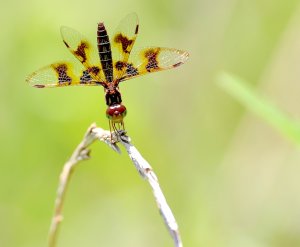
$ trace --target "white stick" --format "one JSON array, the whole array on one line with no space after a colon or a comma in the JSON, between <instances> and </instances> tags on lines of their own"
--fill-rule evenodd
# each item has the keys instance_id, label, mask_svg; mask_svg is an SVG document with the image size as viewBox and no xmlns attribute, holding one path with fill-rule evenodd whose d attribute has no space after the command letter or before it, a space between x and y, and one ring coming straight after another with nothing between
<instances>
[{"instance_id":1,"label":"white stick","mask_svg":"<svg viewBox=\"0 0 300 247\"><path fill-rule=\"evenodd\" d=\"M57 192L57 196L55 202L55 209L50 228L48 247L55 247L60 224L63 218L62 212L67 186L70 180L70 176L74 170L75 166L81 161L90 158L90 152L87 148L97 139L104 142L116 152L120 153L120 149L115 143L119 142L124 146L140 175L150 183L157 205L167 227L174 241L175 247L182 247L182 244L177 224L170 208L167 203L163 193L159 185L158 180L150 165L141 155L135 147L130 143L130 138L124 134L126 133L121 131L117 136L115 133L112 134L108 131L96 127L93 123L88 129L82 141L77 147L70 158L65 164L60 176L60 180Z\"/></svg>"},{"instance_id":2,"label":"white stick","mask_svg":"<svg viewBox=\"0 0 300 247\"><path fill-rule=\"evenodd\" d=\"M167 227L174 241L175 247L182 247L183 245L180 236L179 232L178 225L172 212L170 208L160 187L157 177L149 163L144 159L137 149L133 146L129 137L127 137L124 132L120 134L119 141L125 148L130 158L141 176L148 181L153 191L154 196L161 215L162 216Z\"/></svg>"}]
</instances>

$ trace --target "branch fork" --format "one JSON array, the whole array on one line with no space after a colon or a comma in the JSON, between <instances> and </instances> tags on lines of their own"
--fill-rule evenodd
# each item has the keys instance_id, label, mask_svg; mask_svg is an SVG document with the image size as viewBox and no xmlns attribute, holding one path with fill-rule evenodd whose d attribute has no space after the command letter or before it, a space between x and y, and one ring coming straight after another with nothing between
<instances>
[{"instance_id":1,"label":"branch fork","mask_svg":"<svg viewBox=\"0 0 300 247\"><path fill-rule=\"evenodd\" d=\"M54 213L50 227L48 247L55 247L56 245L59 226L63 219L62 211L67 188L72 173L77 164L84 160L90 159L90 151L89 147L94 141L99 140L107 144L111 148L118 153L122 152L116 143L120 143L124 147L137 170L143 179L147 180L152 189L155 200L161 215L173 239L175 247L183 247L179 232L177 223L160 187L157 177L149 163L144 159L135 146L132 145L130 137L126 135L126 131L111 132L98 127L93 123L88 129L83 139L76 148L68 161L66 162L60 175L59 184L57 191L57 196L55 202L55 208Z\"/></svg>"}]
</instances>

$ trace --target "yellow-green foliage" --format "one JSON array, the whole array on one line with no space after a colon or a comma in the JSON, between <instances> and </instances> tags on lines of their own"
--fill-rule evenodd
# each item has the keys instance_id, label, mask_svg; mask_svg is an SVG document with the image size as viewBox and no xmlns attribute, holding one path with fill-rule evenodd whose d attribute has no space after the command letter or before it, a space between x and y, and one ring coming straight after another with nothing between
<instances>
[{"instance_id":1,"label":"yellow-green foliage","mask_svg":"<svg viewBox=\"0 0 300 247\"><path fill-rule=\"evenodd\" d=\"M91 122L108 129L108 121L105 115L106 107L102 88L76 88L36 89L25 84L25 76L43 66L63 59L74 59L61 40L59 29L61 25L69 26L83 33L92 41L96 42L96 26L102 20L111 34L122 17L133 11L138 12L140 27L135 47L152 46L172 47L190 52L190 60L179 68L131 80L120 85L123 100L128 110L125 126L135 145L153 167L160 180L162 188L179 224L184 246L235 247L300 247L299 195L300 157L297 149L285 136L299 144L299 126L286 118L297 119L300 113L300 36L299 1L244 0L232 1L191 0L141 1L137 0L37 1L30 0L22 1L1 1L0 65L0 247L36 247L45 246L59 175L63 164L81 139ZM148 186L139 176L126 154L117 155L102 143L95 143L92 148L92 159L79 166L71 181L64 210L64 220L59 237L59 246L67 247L98 246L124 246L133 247L172 246L172 242L160 217ZM254 95L237 84L229 89L227 84L236 80L230 77L221 78L223 85L249 107L245 108L214 81L219 72L225 70L242 78L253 88L276 106L269 108ZM260 117L248 112L248 108L254 110ZM281 131L274 131L270 124Z\"/></svg>"}]
</instances>

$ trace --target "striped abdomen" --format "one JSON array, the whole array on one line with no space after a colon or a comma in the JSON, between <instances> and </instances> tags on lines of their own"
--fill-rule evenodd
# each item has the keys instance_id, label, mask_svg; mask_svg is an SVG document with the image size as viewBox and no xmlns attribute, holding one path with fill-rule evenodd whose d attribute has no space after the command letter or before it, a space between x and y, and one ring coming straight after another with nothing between
<instances>
[{"instance_id":1,"label":"striped abdomen","mask_svg":"<svg viewBox=\"0 0 300 247\"><path fill-rule=\"evenodd\" d=\"M113 67L111 50L109 38L105 27L103 23L98 23L97 37L98 51L101 63L106 79L108 82L112 82L113 78Z\"/></svg>"}]
</instances>

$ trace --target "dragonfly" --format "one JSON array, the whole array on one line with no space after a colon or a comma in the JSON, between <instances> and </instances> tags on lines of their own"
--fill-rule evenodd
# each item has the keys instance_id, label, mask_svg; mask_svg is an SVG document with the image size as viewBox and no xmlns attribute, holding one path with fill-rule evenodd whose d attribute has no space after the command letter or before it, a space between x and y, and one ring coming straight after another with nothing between
<instances>
[{"instance_id":1,"label":"dragonfly","mask_svg":"<svg viewBox=\"0 0 300 247\"><path fill-rule=\"evenodd\" d=\"M80 62L61 61L53 63L38 70L29 75L26 80L30 85L36 88L52 88L70 86L100 86L104 87L106 105L107 105L106 115L109 120L109 127L111 132L114 131L125 130L123 118L127 115L127 110L122 101L119 84L130 79L144 75L177 67L181 65L187 60L189 56L188 52L172 48L156 47L147 47L131 51L138 35L139 27L138 17L135 13L131 13L121 20L113 36L109 36L105 26L103 22L98 23L96 44L92 43L79 32L71 28L64 26L61 27L61 34L64 44L69 50Z\"/></svg>"}]
</instances>

